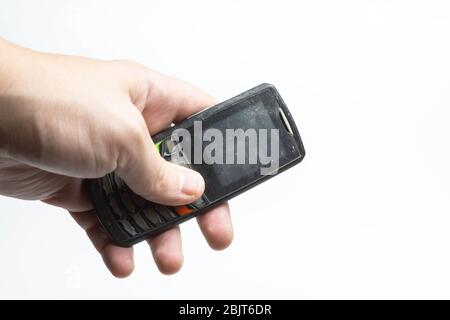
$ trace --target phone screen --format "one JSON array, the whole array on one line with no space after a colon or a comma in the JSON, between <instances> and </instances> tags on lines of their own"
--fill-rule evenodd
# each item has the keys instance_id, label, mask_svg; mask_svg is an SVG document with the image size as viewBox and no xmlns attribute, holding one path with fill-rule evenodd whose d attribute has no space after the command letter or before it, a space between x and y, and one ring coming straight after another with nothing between
<instances>
[{"instance_id":1,"label":"phone screen","mask_svg":"<svg viewBox=\"0 0 450 320\"><path fill-rule=\"evenodd\" d=\"M183 150L190 150L190 152L184 152L184 164L200 173L205 181L204 202L215 202L238 190L251 184L267 175L276 174L279 168L296 159L299 153L293 136L283 122L282 111L275 96L269 89L265 92L235 104L230 107L215 113L203 121L199 121L186 129L190 136L190 141L183 146ZM177 164L182 164L178 158Z\"/></svg>"}]
</instances>

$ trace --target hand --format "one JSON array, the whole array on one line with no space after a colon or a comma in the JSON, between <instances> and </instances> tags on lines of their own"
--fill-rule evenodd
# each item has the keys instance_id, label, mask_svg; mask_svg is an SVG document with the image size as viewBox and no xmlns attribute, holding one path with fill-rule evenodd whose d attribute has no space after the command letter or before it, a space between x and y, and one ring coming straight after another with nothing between
<instances>
[{"instance_id":1,"label":"hand","mask_svg":"<svg viewBox=\"0 0 450 320\"><path fill-rule=\"evenodd\" d=\"M82 184L82 179L100 177L114 171L127 183L132 190L147 199L164 204L175 205L189 203L201 196L204 189L203 179L198 173L166 162L158 155L150 136L200 110L215 103L214 99L199 89L187 83L158 73L133 62L123 61L102 61L79 57L41 53L18 47L0 39L0 194L17 198L38 200L67 209L79 225L84 229L110 271L117 277L126 277L134 270L133 249L114 246L102 229ZM156 264L162 273L173 274L181 268L183 260L179 227L175 227L148 241ZM199 226L210 246L215 249L224 249L231 243L233 234L228 205L224 204L198 217Z\"/></svg>"}]
</instances>

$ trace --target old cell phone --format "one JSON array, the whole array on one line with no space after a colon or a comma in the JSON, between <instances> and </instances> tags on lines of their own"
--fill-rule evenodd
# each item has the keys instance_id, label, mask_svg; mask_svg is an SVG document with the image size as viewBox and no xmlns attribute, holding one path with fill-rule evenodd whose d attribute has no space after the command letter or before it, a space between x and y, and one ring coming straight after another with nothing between
<instances>
[{"instance_id":1,"label":"old cell phone","mask_svg":"<svg viewBox=\"0 0 450 320\"><path fill-rule=\"evenodd\" d=\"M275 87L269 84L262 84L235 97L211 107L191 116L180 123L152 137L155 147L164 159L197 171L202 175L205 181L205 191L201 198L191 204L179 206L167 206L147 201L131 191L125 183L114 172L99 179L87 180L88 191L100 221L115 243L121 246L129 246L158 234L178 224L196 216L221 203L232 198L298 163L303 159L305 152L298 130L290 113Z\"/></svg>"}]
</instances>

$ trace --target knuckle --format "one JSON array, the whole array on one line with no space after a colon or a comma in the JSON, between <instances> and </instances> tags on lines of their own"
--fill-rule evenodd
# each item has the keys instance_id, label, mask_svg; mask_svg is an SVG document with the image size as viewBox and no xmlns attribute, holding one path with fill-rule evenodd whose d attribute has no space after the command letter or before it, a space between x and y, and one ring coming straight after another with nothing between
<instances>
[{"instance_id":1,"label":"knuckle","mask_svg":"<svg viewBox=\"0 0 450 320\"><path fill-rule=\"evenodd\" d=\"M121 60L117 60L113 61L113 63L117 70L122 74L132 75L133 78L137 77L142 78L146 73L147 68L143 65L139 63L132 60L127 60L123 59Z\"/></svg>"},{"instance_id":2,"label":"knuckle","mask_svg":"<svg viewBox=\"0 0 450 320\"><path fill-rule=\"evenodd\" d=\"M117 139L121 142L121 146L127 149L131 148L133 151L136 147L140 147L144 144L148 134L148 131L145 122L142 117L124 117L120 122L120 128L116 131Z\"/></svg>"}]
</instances>

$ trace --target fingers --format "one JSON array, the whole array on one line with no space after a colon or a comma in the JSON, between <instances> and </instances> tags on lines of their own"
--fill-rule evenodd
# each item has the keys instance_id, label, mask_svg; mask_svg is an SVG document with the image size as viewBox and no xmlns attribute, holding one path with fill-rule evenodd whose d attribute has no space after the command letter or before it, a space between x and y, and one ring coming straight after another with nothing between
<instances>
[{"instance_id":1,"label":"fingers","mask_svg":"<svg viewBox=\"0 0 450 320\"><path fill-rule=\"evenodd\" d=\"M124 248L114 245L102 228L94 211L91 211L84 212L71 212L72 216L75 220L86 232L94 246L101 255L106 266L115 277L122 278L126 277L132 273L134 269L133 248Z\"/></svg>"},{"instance_id":2,"label":"fingers","mask_svg":"<svg viewBox=\"0 0 450 320\"><path fill-rule=\"evenodd\" d=\"M115 277L122 278L127 277L133 272L134 268L133 248L125 248L114 245L106 233L101 226L94 211L70 213L75 220L86 232L93 245L101 255L106 266ZM147 241L149 244L156 264L159 270L164 274L172 274L177 272L182 267L183 259L181 244L181 237L179 227L169 230Z\"/></svg>"},{"instance_id":3,"label":"fingers","mask_svg":"<svg viewBox=\"0 0 450 320\"><path fill-rule=\"evenodd\" d=\"M211 248L218 250L222 250L228 247L231 243L233 239L234 234L232 225L228 203L224 203L197 217L198 224L204 236Z\"/></svg>"},{"instance_id":4,"label":"fingers","mask_svg":"<svg viewBox=\"0 0 450 320\"><path fill-rule=\"evenodd\" d=\"M214 105L216 101L212 96L191 84L175 78L160 74L154 71L149 71L150 84L149 93L143 112L143 115L147 123L149 130L152 135L170 126L174 122L178 122L183 120L189 116L207 107Z\"/></svg>"},{"instance_id":5,"label":"fingers","mask_svg":"<svg viewBox=\"0 0 450 320\"><path fill-rule=\"evenodd\" d=\"M131 247L126 248L117 246L113 244L105 232L100 225L99 225L85 231L97 250L101 255L104 262L106 266L110 271L113 275L119 278L123 278L128 276L132 273L134 269L133 248Z\"/></svg>"},{"instance_id":6,"label":"fingers","mask_svg":"<svg viewBox=\"0 0 450 320\"><path fill-rule=\"evenodd\" d=\"M115 246L101 226L95 212L92 210L87 212L71 212L72 216L75 220L86 232L93 245L101 255L106 266L115 277L122 278L129 276L134 271L134 265L133 248L126 248ZM178 272L181 268L183 264L182 241L179 227L175 227L147 241L150 246L154 260L161 273L169 275ZM198 217L198 223L207 241L212 248L218 250L224 249L229 246L233 238L233 231L229 211L228 204L225 203Z\"/></svg>"},{"instance_id":7,"label":"fingers","mask_svg":"<svg viewBox=\"0 0 450 320\"><path fill-rule=\"evenodd\" d=\"M181 269L183 262L182 243L180 231L179 227L175 227L151 239L147 240L150 246L154 260L161 273L169 275L177 272ZM201 230L211 248L218 250L226 249L231 243L233 238L233 230L230 217L229 205L224 203L199 216L197 219Z\"/></svg>"},{"instance_id":8,"label":"fingers","mask_svg":"<svg viewBox=\"0 0 450 320\"><path fill-rule=\"evenodd\" d=\"M161 273L168 275L173 274L177 272L181 269L183 262L182 245L180 231L179 227L176 227L146 241L150 244L150 246L154 260L159 269Z\"/></svg>"}]
</instances>

